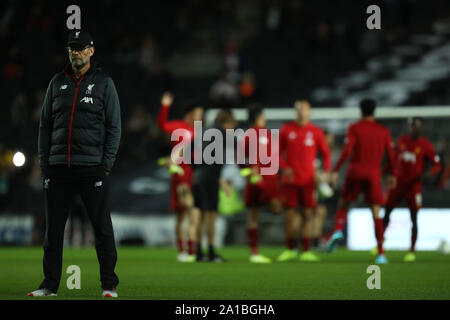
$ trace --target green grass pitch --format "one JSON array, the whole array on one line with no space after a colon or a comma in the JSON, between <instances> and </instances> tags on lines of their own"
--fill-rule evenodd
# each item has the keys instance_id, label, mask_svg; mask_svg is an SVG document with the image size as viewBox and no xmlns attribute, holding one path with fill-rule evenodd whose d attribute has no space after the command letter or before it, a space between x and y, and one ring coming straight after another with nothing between
<instances>
[{"instance_id":1,"label":"green grass pitch","mask_svg":"<svg viewBox=\"0 0 450 320\"><path fill-rule=\"evenodd\" d=\"M407 263L402 261L405 252L387 251L390 264L381 266L381 290L369 290L366 285L367 279L370 275L366 273L367 266L373 264L374 258L369 252L353 252L341 249L331 255L319 253L322 261L318 263L293 262L258 265L248 263L248 247L227 247L219 251L229 260L226 264L202 263L184 264L176 261L176 252L174 248L152 248L118 247L118 261L116 270L121 282L117 288L121 299L161 299L165 300L230 299L370 299L450 299L450 256L434 252L417 252L417 262ZM42 279L42 248L0 248L0 299L37 299L27 297L26 293L36 288ZM99 269L94 248L78 249L65 248L64 252L63 273L58 297L45 299L100 299ZM81 267L81 290L69 290L66 286L68 275L64 272L72 263ZM279 247L262 247L261 252L270 257L276 258L283 248Z\"/></svg>"}]
</instances>

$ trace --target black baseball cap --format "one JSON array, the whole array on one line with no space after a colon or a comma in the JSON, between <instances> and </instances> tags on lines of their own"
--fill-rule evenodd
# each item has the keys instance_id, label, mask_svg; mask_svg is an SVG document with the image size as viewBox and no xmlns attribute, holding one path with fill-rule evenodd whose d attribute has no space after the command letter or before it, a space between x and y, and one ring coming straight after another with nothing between
<instances>
[{"instance_id":1,"label":"black baseball cap","mask_svg":"<svg viewBox=\"0 0 450 320\"><path fill-rule=\"evenodd\" d=\"M77 44L84 47L87 46L93 46L94 44L92 36L87 32L82 30L73 30L73 31L69 33L67 44L68 46L72 44Z\"/></svg>"}]
</instances>

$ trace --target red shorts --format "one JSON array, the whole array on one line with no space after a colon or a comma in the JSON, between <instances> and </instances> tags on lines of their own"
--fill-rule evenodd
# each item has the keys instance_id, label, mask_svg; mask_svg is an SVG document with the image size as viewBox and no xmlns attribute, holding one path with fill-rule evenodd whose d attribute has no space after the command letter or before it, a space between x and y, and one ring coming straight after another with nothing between
<instances>
[{"instance_id":1,"label":"red shorts","mask_svg":"<svg viewBox=\"0 0 450 320\"><path fill-rule=\"evenodd\" d=\"M416 211L420 209L422 205L422 191L421 193L422 186L420 181L413 183L404 182L400 181L397 181L397 185L395 189L390 190L388 195L388 199L386 203L386 207L390 207L393 208L399 205L402 200L405 199L408 207L412 210L416 210Z\"/></svg>"},{"instance_id":2,"label":"red shorts","mask_svg":"<svg viewBox=\"0 0 450 320\"><path fill-rule=\"evenodd\" d=\"M283 184L280 190L280 195L279 197L282 203L285 208L295 208L299 206L299 205L304 208L317 208L317 194L315 182L310 184L300 186L292 184Z\"/></svg>"},{"instance_id":3,"label":"red shorts","mask_svg":"<svg viewBox=\"0 0 450 320\"><path fill-rule=\"evenodd\" d=\"M191 165L181 164L184 171L183 175L174 174L171 176L170 187L170 209L173 211L180 212L186 209L182 205L178 203L177 188L179 185L184 184L189 185L187 186L192 187L193 177L193 170Z\"/></svg>"},{"instance_id":4,"label":"red shorts","mask_svg":"<svg viewBox=\"0 0 450 320\"><path fill-rule=\"evenodd\" d=\"M244 199L246 207L259 207L268 204L270 201L278 196L278 175L264 175L262 180L256 184L251 184L248 180L244 192Z\"/></svg>"},{"instance_id":5,"label":"red shorts","mask_svg":"<svg viewBox=\"0 0 450 320\"><path fill-rule=\"evenodd\" d=\"M343 188L340 194L342 198L348 202L353 202L357 200L360 193L364 193L365 201L367 204L372 205L376 204L381 205L385 204L385 199L383 195L381 176L378 172L373 174L362 177L347 175Z\"/></svg>"}]
</instances>

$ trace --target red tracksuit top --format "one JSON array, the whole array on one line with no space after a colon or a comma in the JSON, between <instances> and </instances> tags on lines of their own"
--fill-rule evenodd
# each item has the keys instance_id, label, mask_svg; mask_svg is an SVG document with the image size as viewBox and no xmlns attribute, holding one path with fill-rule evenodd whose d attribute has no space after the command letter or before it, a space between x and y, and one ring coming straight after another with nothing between
<instances>
[{"instance_id":1,"label":"red tracksuit top","mask_svg":"<svg viewBox=\"0 0 450 320\"><path fill-rule=\"evenodd\" d=\"M432 174L438 173L441 169L441 164L439 156L437 155L431 142L424 137L419 137L418 139L414 139L410 134L406 134L399 137L396 152L396 176L399 182L404 182L406 183L420 180L421 176L425 169L425 163L428 159L433 165L431 169L430 168Z\"/></svg>"},{"instance_id":2,"label":"red tracksuit top","mask_svg":"<svg viewBox=\"0 0 450 320\"><path fill-rule=\"evenodd\" d=\"M301 186L315 184L315 161L319 150L323 159L323 167L326 172L330 171L331 161L330 152L322 129L310 123L303 126L296 121L292 121L283 125L280 130L280 167L283 168L291 167L294 172L294 181L287 181L283 175L282 179L282 183L293 184Z\"/></svg>"},{"instance_id":3,"label":"red tracksuit top","mask_svg":"<svg viewBox=\"0 0 450 320\"><path fill-rule=\"evenodd\" d=\"M361 120L349 126L347 133L344 148L341 153L340 157L333 170L338 171L346 160L350 157L350 163L347 172L347 176L364 177L374 174L381 174L381 168L384 152L387 153L389 164L389 172L395 173L395 166L393 144L389 130L384 126L374 121Z\"/></svg>"}]
</instances>

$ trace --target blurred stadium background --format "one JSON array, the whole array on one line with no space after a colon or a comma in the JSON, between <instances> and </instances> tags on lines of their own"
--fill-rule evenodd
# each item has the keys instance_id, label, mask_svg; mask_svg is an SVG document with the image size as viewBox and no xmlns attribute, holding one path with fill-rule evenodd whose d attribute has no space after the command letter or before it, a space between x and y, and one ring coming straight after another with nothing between
<instances>
[{"instance_id":1,"label":"blurred stadium background","mask_svg":"<svg viewBox=\"0 0 450 320\"><path fill-rule=\"evenodd\" d=\"M272 129L289 119L294 99L308 99L314 108L313 120L328 131L334 161L340 151L346 126L357 117L357 103L363 97L374 97L384 109L377 111L381 122L389 127L394 138L407 130L406 118L413 115L426 116L425 134L433 142L445 165L436 180L427 182L424 188L424 207L434 209L439 219L422 223L419 219L419 232L428 232L433 248L446 236L449 243L450 197L450 106L450 28L450 2L445 0L326 1L286 0L148 1L5 1L0 2L1 79L0 140L0 245L41 245L44 225L42 184L36 156L38 123L42 102L49 79L66 64L66 7L75 3L81 7L83 29L88 29L95 39L97 60L115 82L121 102L123 135L117 162L112 174L111 201L116 238L120 244L173 245L173 215L169 211L168 172L157 167L156 160L170 152L168 137L158 130L156 119L161 94L167 90L174 92L175 100L170 117L181 116L181 107L186 99L196 99L207 108L206 119L211 119L216 108L232 108L245 128L245 106L258 102L268 109L266 114ZM222 215L218 221L217 244L247 244L243 211L232 215ZM74 216L67 228L67 245L93 244L88 224L79 205L75 203ZM261 244L283 244L283 217L264 213L261 220ZM366 28L366 7L371 4L379 4L382 14L382 30L372 32ZM329 214L324 227L325 235L331 231L336 198L324 202ZM409 234L409 220L400 214L397 220L400 231ZM26 156L24 166L13 166L13 156L18 150ZM236 177L236 168L229 166L222 173L229 179ZM237 190L242 190L243 180L232 179ZM418 248L425 235L419 233ZM83 241L81 229L87 230ZM406 235L404 248L409 245Z\"/></svg>"}]
</instances>

